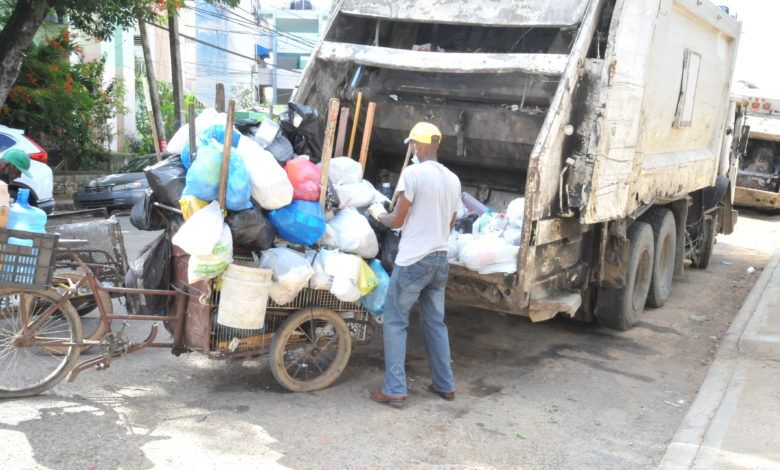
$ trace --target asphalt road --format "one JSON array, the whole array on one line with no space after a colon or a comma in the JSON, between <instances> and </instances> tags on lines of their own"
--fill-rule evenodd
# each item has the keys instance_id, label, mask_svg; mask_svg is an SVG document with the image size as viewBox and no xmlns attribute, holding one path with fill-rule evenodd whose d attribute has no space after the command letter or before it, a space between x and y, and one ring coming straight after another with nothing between
<instances>
[{"instance_id":1,"label":"asphalt road","mask_svg":"<svg viewBox=\"0 0 780 470\"><path fill-rule=\"evenodd\" d=\"M646 311L638 328L621 333L585 324L557 320L534 325L525 319L452 305L447 309L459 398L450 404L419 389L428 380L426 356L418 324L412 326L408 364L411 392L407 408L397 411L371 402L366 394L381 382L383 361L380 343L357 349L340 381L326 391L291 395L278 386L263 361L219 363L193 354L176 358L165 350L145 350L116 362L106 372L84 372L75 383L61 384L43 396L0 403L0 468L132 469L154 468L395 468L448 466L452 468L643 468L657 465L702 381L718 343L758 275L746 272L752 266L761 269L780 242L780 219L754 214L743 215L734 234L720 237L708 271L691 270L675 284L673 296L664 308ZM127 229L127 249L133 255L154 235Z\"/></svg>"}]
</instances>

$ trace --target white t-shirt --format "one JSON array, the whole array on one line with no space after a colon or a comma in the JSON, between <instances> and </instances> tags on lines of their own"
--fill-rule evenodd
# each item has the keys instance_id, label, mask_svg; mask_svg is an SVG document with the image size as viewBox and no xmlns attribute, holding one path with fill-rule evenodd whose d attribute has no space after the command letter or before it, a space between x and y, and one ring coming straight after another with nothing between
<instances>
[{"instance_id":1,"label":"white t-shirt","mask_svg":"<svg viewBox=\"0 0 780 470\"><path fill-rule=\"evenodd\" d=\"M402 234L395 263L400 266L410 266L431 253L439 251L447 251L451 220L457 211L461 190L460 181L456 175L441 164L435 161L427 161L407 167L399 179L398 189L412 203L402 228Z\"/></svg>"}]
</instances>

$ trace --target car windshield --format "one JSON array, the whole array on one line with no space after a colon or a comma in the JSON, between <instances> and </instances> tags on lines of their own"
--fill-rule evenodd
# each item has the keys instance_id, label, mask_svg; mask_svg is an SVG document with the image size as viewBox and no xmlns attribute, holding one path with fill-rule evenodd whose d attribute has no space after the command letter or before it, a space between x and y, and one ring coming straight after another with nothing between
<instances>
[{"instance_id":1,"label":"car windshield","mask_svg":"<svg viewBox=\"0 0 780 470\"><path fill-rule=\"evenodd\" d=\"M131 158L126 165L121 168L117 173L124 173L141 172L146 167L152 164L155 160L155 155L144 155L146 156L135 157Z\"/></svg>"}]
</instances>

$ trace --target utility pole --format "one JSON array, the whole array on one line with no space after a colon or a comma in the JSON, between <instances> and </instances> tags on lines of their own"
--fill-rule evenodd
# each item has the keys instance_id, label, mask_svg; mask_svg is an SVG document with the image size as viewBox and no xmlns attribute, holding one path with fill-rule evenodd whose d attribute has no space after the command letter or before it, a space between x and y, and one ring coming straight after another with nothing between
<instances>
[{"instance_id":1,"label":"utility pole","mask_svg":"<svg viewBox=\"0 0 780 470\"><path fill-rule=\"evenodd\" d=\"M154 67L150 49L145 20L140 16L137 18L144 59L151 106L153 129L153 133L157 138L157 144L161 150L165 151L166 143L165 130L161 113L160 100L157 87L157 83L154 71Z\"/></svg>"},{"instance_id":2,"label":"utility pole","mask_svg":"<svg viewBox=\"0 0 780 470\"><path fill-rule=\"evenodd\" d=\"M184 91L182 74L183 70L179 37L179 30L178 17L175 6L170 2L168 8L168 23L171 63L174 112L174 124L177 129L184 123Z\"/></svg>"}]
</instances>

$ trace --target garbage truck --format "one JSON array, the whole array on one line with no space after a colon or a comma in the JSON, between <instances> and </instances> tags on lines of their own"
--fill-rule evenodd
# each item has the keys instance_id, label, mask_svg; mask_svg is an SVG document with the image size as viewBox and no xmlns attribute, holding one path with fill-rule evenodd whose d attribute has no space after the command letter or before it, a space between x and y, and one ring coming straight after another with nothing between
<instances>
[{"instance_id":1,"label":"garbage truck","mask_svg":"<svg viewBox=\"0 0 780 470\"><path fill-rule=\"evenodd\" d=\"M341 0L334 6L324 35L313 52L294 93L294 100L327 113L329 99L336 97L354 109L358 94L376 106L365 178L399 173L404 160L404 139L416 121L430 121L444 133L438 158L459 176L464 189L490 207L500 210L518 195L526 198L516 273L481 274L452 264L447 290L448 299L470 306L529 317L536 323L562 314L624 331L637 323L645 307L661 307L671 294L673 278L684 274L684 268L706 268L717 233L730 233L737 218L733 205L735 102L729 94L740 35L741 23L707 0L395 0Z\"/></svg>"},{"instance_id":2,"label":"garbage truck","mask_svg":"<svg viewBox=\"0 0 780 470\"><path fill-rule=\"evenodd\" d=\"M780 210L780 100L761 96L742 95L737 98L746 111L742 137L742 152L736 181L735 204L770 211Z\"/></svg>"}]
</instances>

